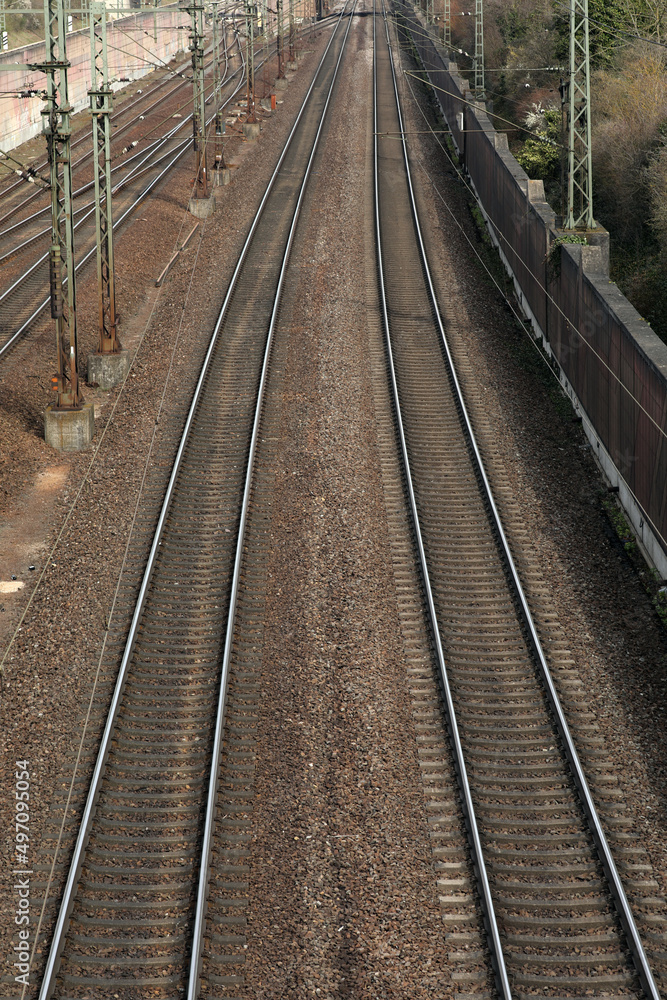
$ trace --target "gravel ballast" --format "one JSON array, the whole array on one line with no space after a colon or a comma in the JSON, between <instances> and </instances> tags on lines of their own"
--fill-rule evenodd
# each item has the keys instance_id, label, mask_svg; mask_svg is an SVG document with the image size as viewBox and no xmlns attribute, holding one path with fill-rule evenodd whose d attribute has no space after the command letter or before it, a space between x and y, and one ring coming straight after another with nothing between
<instances>
[{"instance_id":1,"label":"gravel ballast","mask_svg":"<svg viewBox=\"0 0 667 1000\"><path fill-rule=\"evenodd\" d=\"M264 415L275 467L263 502L271 504L258 738L264 750L257 759L245 976L247 996L446 996L451 988L439 910L400 629L382 470L378 449L376 301L368 280L372 208L370 171L371 19L357 19L294 251L276 351L281 390ZM187 227L188 170L181 171L117 241L119 288L127 345L138 351L124 390L86 390L99 412L99 448L73 457L55 454L40 439L40 414L48 398L50 326L6 362L0 394L0 512L7 522L0 536L0 577L26 580L24 591L0 596L2 654L0 810L5 827L0 940L8 977L12 960L15 760L31 761L31 850L34 855L66 758L76 749L144 472L155 485L168 474L173 432L183 419L204 346L256 205L306 90L327 32L306 40L299 69L256 144L243 144L233 182L158 292L153 282ZM586 688L641 840L647 847L662 892L667 891L665 675L666 634L629 560L610 529L601 501L605 490L579 429L537 354L482 268L472 247L486 253L460 182L432 138L405 82L402 86L414 171L436 275L483 393L497 457L514 489L551 602ZM80 283L83 342L91 341L96 289L92 274ZM41 572L45 572L18 634L19 617ZM127 571L130 585L139 573L134 561Z\"/></svg>"}]
</instances>

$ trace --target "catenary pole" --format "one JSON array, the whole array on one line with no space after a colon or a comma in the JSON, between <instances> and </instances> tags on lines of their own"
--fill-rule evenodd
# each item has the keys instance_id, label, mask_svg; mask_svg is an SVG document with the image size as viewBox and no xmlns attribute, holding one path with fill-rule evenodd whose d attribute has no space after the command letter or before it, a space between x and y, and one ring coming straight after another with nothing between
<instances>
[{"instance_id":1,"label":"catenary pole","mask_svg":"<svg viewBox=\"0 0 667 1000\"><path fill-rule=\"evenodd\" d=\"M593 213L592 182L592 156L590 102L590 62L588 0L570 0L569 74L566 99L568 129L567 172L567 197L565 230L596 228Z\"/></svg>"},{"instance_id":2,"label":"catenary pole","mask_svg":"<svg viewBox=\"0 0 667 1000\"><path fill-rule=\"evenodd\" d=\"M245 8L246 26L246 63L247 85L247 113L249 122L255 122L255 97L254 74L254 29L256 13L256 8L252 0L246 0Z\"/></svg>"},{"instance_id":3,"label":"catenary pole","mask_svg":"<svg viewBox=\"0 0 667 1000\"><path fill-rule=\"evenodd\" d=\"M278 68L278 79L284 78L284 36L283 13L283 0L276 0L277 32L277 46Z\"/></svg>"},{"instance_id":4,"label":"catenary pole","mask_svg":"<svg viewBox=\"0 0 667 1000\"><path fill-rule=\"evenodd\" d=\"M475 43L474 58L475 98L478 100L485 100L484 45L483 0L476 0L475 17Z\"/></svg>"},{"instance_id":5,"label":"catenary pole","mask_svg":"<svg viewBox=\"0 0 667 1000\"><path fill-rule=\"evenodd\" d=\"M194 198L207 198L206 135L204 59L204 9L203 0L191 0L188 4L183 3L179 9L190 14L191 24L190 43L193 77L193 146L195 153L195 174Z\"/></svg>"},{"instance_id":6,"label":"catenary pole","mask_svg":"<svg viewBox=\"0 0 667 1000\"><path fill-rule=\"evenodd\" d=\"M288 42L289 60L292 64L296 58L295 47L295 28L294 5L294 0L288 0L288 23L289 29Z\"/></svg>"},{"instance_id":7,"label":"catenary pole","mask_svg":"<svg viewBox=\"0 0 667 1000\"><path fill-rule=\"evenodd\" d=\"M212 5L213 16L212 27L213 53L213 84L215 116L214 125L214 150L215 168L219 170L225 168L223 138L225 127L221 102L222 71L221 66L221 37L226 32L225 21L220 22L220 6L215 1Z\"/></svg>"},{"instance_id":8,"label":"catenary pole","mask_svg":"<svg viewBox=\"0 0 667 1000\"><path fill-rule=\"evenodd\" d=\"M54 409L79 409L83 401L80 389L78 370L78 356L72 191L70 107L68 92L65 13L63 0L44 0L46 62L39 67L46 75L46 102L42 111L44 132L46 137L50 175L51 203L51 245L49 254L50 276L51 314L55 320L56 335L57 372L52 382L57 395Z\"/></svg>"},{"instance_id":9,"label":"catenary pole","mask_svg":"<svg viewBox=\"0 0 667 1000\"><path fill-rule=\"evenodd\" d=\"M112 91L109 85L106 22L107 13L105 3L92 0L90 8L91 65L92 85L90 90L93 136L93 148L97 250L99 354L117 353L122 348L117 336L113 236L112 195L110 138L111 132Z\"/></svg>"}]
</instances>

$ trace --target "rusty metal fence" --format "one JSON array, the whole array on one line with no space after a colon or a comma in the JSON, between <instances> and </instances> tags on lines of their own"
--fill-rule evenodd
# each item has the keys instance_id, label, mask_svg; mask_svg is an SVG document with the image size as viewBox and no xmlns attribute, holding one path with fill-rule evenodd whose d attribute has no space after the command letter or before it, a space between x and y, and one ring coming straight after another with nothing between
<instances>
[{"instance_id":1,"label":"rusty metal fence","mask_svg":"<svg viewBox=\"0 0 667 1000\"><path fill-rule=\"evenodd\" d=\"M428 28L410 6L400 8L409 29L491 233L534 330L557 363L562 382L581 412L590 441L613 485L619 485L619 494L633 525L663 576L667 575L667 348L609 278L608 234L602 229L588 234L590 246L564 245L560 247L560 268L546 265L550 247L559 234L555 213L546 202L542 182L530 180L509 151L506 134L496 132L483 105L476 102L467 84Z\"/></svg>"}]
</instances>

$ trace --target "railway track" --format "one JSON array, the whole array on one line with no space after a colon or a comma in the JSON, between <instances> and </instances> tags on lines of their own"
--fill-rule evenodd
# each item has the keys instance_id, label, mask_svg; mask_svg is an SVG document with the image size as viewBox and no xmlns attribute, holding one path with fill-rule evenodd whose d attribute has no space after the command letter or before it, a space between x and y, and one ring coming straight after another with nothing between
<instances>
[{"instance_id":1,"label":"railway track","mask_svg":"<svg viewBox=\"0 0 667 1000\"><path fill-rule=\"evenodd\" d=\"M146 139L165 125L176 115L191 107L191 92L190 59L177 66L153 86L144 90L141 96L126 100L111 116L113 132L111 137L113 156L123 155L117 152L121 146L132 148L134 138ZM9 236L18 241L24 228L38 225L38 220L50 212L49 195L41 187L27 188L25 179L13 180L13 170L0 184L0 241L6 242ZM92 153L90 125L81 128L71 139L72 151L84 147L72 164L74 174L85 175ZM242 70L245 66L244 50L235 30L234 44L238 51L238 56L232 54L225 35L223 83L231 76L230 64L238 59ZM27 168L38 174L48 173L48 161L40 159ZM74 193L80 196L92 190L93 182L90 178ZM238 3L232 2L224 13L228 22L238 10ZM134 155L113 169L116 173L132 163ZM257 46L255 58L260 57L265 47L265 43ZM23 212L30 213L16 223L10 221ZM192 118L188 114L178 128L182 129ZM213 97L212 88L207 87L207 102ZM168 104L179 94L178 104ZM208 71L213 63L207 62L204 69ZM243 23L244 15L238 14L239 23ZM168 133L179 130L169 126ZM212 51L209 47L204 55L209 56ZM3 258L7 253L3 246Z\"/></svg>"},{"instance_id":2,"label":"railway track","mask_svg":"<svg viewBox=\"0 0 667 1000\"><path fill-rule=\"evenodd\" d=\"M659 996L638 931L638 922L657 969L665 976L663 901L655 897L655 882L643 876L642 850L626 831L629 824L615 779L606 773L580 685L561 680L561 699L547 664L491 491L456 374L432 284L412 188L406 144L391 137L404 133L386 19L375 26L375 170L378 255L388 362L405 478L439 677L440 695L431 689L427 671L414 670L415 710L424 739L421 764L428 793L441 902L454 968L453 979L485 993L558 996ZM443 706L453 753L453 764L438 737ZM448 785L454 771L458 775L459 795ZM461 829L467 829L468 850L462 850ZM568 717L577 735L578 750L568 727Z\"/></svg>"},{"instance_id":3,"label":"railway track","mask_svg":"<svg viewBox=\"0 0 667 1000\"><path fill-rule=\"evenodd\" d=\"M138 597L48 955L36 947L33 957L35 980L41 982L40 997L134 996L197 996L202 984L208 996L228 995L229 971L243 961L243 916L228 900L237 887L222 850L237 861L238 849L219 845L230 824L243 826L244 793L233 785L218 796L220 755L239 580L244 570L245 524L253 487L253 464L281 294L302 198L351 24L340 17L246 241L214 331L184 429ZM242 677L236 680L236 702L229 714L239 728L248 703ZM237 768L242 774L247 751L242 747Z\"/></svg>"},{"instance_id":4,"label":"railway track","mask_svg":"<svg viewBox=\"0 0 667 1000\"><path fill-rule=\"evenodd\" d=\"M383 410L389 438L381 439L399 606L407 648L416 651L408 666L444 933L452 980L442 991L477 997L657 997L651 974L633 941L632 922L622 905L628 895L655 976L666 976L664 906L631 826L574 671L559 667L554 680L597 806L597 828L541 661L538 635L545 623L530 624L485 484L478 451L460 400L439 313L419 232L404 148L392 137L402 132L385 22L376 17L376 196L387 354L394 365L377 398L391 383L404 465L398 462L389 398ZM273 380L269 358L301 182L345 40L339 26L250 235L221 314L188 420L122 660L127 677L119 682L104 740L59 918L51 892L44 911L58 926L49 957L36 948L31 970L44 998L196 996L198 979L211 998L242 995L249 893L255 736L260 708L261 582L269 540L244 537L244 522L266 470L252 467L262 412L261 387ZM457 720L458 744L453 755L444 734L443 700ZM607 872L617 867L623 885L610 889ZM601 856L605 840L613 846L615 863ZM219 749L221 718L226 724L225 746ZM415 573L415 549L423 559Z\"/></svg>"}]
</instances>

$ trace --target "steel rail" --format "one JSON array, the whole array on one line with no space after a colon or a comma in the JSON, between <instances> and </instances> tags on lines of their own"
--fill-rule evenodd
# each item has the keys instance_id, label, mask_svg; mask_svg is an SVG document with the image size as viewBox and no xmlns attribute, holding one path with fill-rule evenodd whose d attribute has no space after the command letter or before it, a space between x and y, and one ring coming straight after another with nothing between
<instances>
[{"instance_id":1,"label":"steel rail","mask_svg":"<svg viewBox=\"0 0 667 1000\"><path fill-rule=\"evenodd\" d=\"M159 137L143 149L137 152L112 168L112 173L122 169L157 146L165 140L174 136L176 132L189 122L192 116L188 115L163 136ZM50 205L38 210L25 218L20 220L4 230L0 231L0 239L1 239L30 222L51 211ZM94 181L89 181L73 192L72 198L80 197L84 193L94 187ZM241 66L231 74L223 79L220 85L220 89L230 81L241 71ZM211 100L212 92L207 99L207 103ZM72 165L76 167L82 160ZM20 204L27 204L27 199ZM119 134L114 133L114 138ZM178 107L185 107L185 104ZM0 223L4 220L0 219Z\"/></svg>"},{"instance_id":2,"label":"steel rail","mask_svg":"<svg viewBox=\"0 0 667 1000\"><path fill-rule=\"evenodd\" d=\"M538 633L498 510L467 409L440 313L422 235L412 181L396 77L392 59L392 73L396 98L403 155L411 201L412 213L425 276L442 345L464 427L475 461L475 467L483 487L483 496L487 503L514 591L518 599L558 734L562 741L574 784L592 835L619 921L625 933L629 951L642 987L650 1000L661 1000L640 936L639 932L584 772ZM385 28L391 51L385 12Z\"/></svg>"},{"instance_id":3,"label":"steel rail","mask_svg":"<svg viewBox=\"0 0 667 1000\"><path fill-rule=\"evenodd\" d=\"M317 151L321 134L345 49L352 21L349 16L344 36L300 189L283 256L270 319L259 386L256 410L249 450L232 582L221 674L221 681L206 812L192 951L187 1000L198 1000L200 986L199 981L201 968L212 848L219 781L219 763L224 731L225 701L233 643L237 601L245 540L245 531L254 471L254 461L260 426L262 407L271 351L290 254L301 212L301 208ZM352 0L350 11L354 12L357 0ZM345 14L345 7L339 17L339 26ZM327 47L326 54L335 36L334 31Z\"/></svg>"},{"instance_id":4,"label":"steel rail","mask_svg":"<svg viewBox=\"0 0 667 1000\"><path fill-rule=\"evenodd\" d=\"M112 189L112 196L122 189L129 183L149 170L157 166L172 153L173 149L155 159L149 160L175 137L193 118L190 113L161 138L113 169L112 173L127 166L135 160L143 158L142 162L135 165ZM10 287L0 294L0 303L47 259L48 252L39 258ZM16 254L51 231L49 228L39 232L0 257L0 262ZM220 90L231 82L239 74L243 74L245 67L245 56L237 37L242 64L219 84ZM51 211L50 207L45 207L24 220L22 220L0 234L0 238L44 214ZM76 210L74 214L78 214L91 208L74 226L75 230L92 214L94 203L90 202ZM220 107L225 108L239 92L243 85L243 80ZM73 197L79 196L94 185L92 181L75 191ZM184 152L191 141L189 137L178 141L181 147L180 152ZM24 331L26 323L11 337L11 344ZM215 95L213 90L206 99L204 103L209 104ZM10 344L9 340L0 351L0 358ZM77 268L89 259L89 254L77 264ZM38 313L33 313L27 323L31 323ZM214 115L206 121L207 126L213 121ZM259 61L258 67L263 66L263 61ZM48 303L48 299L41 309ZM131 207L136 207L137 202Z\"/></svg>"},{"instance_id":5,"label":"steel rail","mask_svg":"<svg viewBox=\"0 0 667 1000\"><path fill-rule=\"evenodd\" d=\"M39 1000L49 1000L54 990L62 950L93 820L96 805L100 792L106 764L140 622L176 484L218 338L251 243L283 163L301 120L318 77L335 36L334 31L331 36L264 194L243 246L212 334L193 395L161 508L134 610L87 796L80 823L78 834L39 992ZM237 556L243 550L240 542L237 546ZM217 760L211 771L217 770Z\"/></svg>"},{"instance_id":6,"label":"steel rail","mask_svg":"<svg viewBox=\"0 0 667 1000\"><path fill-rule=\"evenodd\" d=\"M158 151L157 147L166 143L175 137L174 129L167 135L155 141L145 148L112 169L112 174L117 173L148 153L152 154ZM42 237L51 233L51 228L47 227L41 230L14 247L13 249L5 251L0 257L0 263L6 259L20 252ZM36 220L41 216L50 213L51 207L47 206L13 225L0 233L0 240L17 230ZM112 187L112 194L122 189L124 185L136 176L134 169ZM72 198L78 198L95 186L91 181L73 192ZM94 205L94 201L89 201L74 210L73 215L77 216ZM138 173L145 172L151 165L144 167L140 166ZM156 164L169 155L169 152L152 164Z\"/></svg>"},{"instance_id":7,"label":"steel rail","mask_svg":"<svg viewBox=\"0 0 667 1000\"><path fill-rule=\"evenodd\" d=\"M158 165L163 160L173 153L173 149L166 154L150 164L146 164L148 157L144 157L143 163L135 166L128 176L112 189L112 194L115 193L146 170ZM0 304L40 266L49 256L48 251L33 263L16 281L0 294ZM78 229L94 212L94 205L83 217L78 220L74 226L74 230ZM90 252L75 265L77 270L90 258ZM184 152L190 142L189 138L181 141L182 148L180 152ZM126 217L127 211L114 224L114 228ZM135 208L142 196L140 195L138 200L131 206ZM0 357L3 352L4 347L0 352ZM48 298L44 304L48 304Z\"/></svg>"},{"instance_id":8,"label":"steel rail","mask_svg":"<svg viewBox=\"0 0 667 1000\"><path fill-rule=\"evenodd\" d=\"M140 163L134 165L127 175L120 180L112 189L112 196L146 170L157 165L164 159L170 155L171 151L158 159L148 162L165 144L175 137L178 132L191 121L192 115L190 114L183 119L164 136L132 158L114 169L119 169L135 159L141 159ZM27 271L0 295L0 303L42 263L48 258L48 252L33 263ZM80 212L92 205L92 210L78 220L74 227L75 231L94 212L94 203L92 202L76 211ZM28 218L16 224L12 229L20 226L42 214L49 213L52 209L48 206ZM16 252L40 236L51 232L50 227L17 247L11 254ZM92 186L92 182L74 193L73 197L79 195ZM241 87L238 87L228 99L223 107L230 102L239 91ZM190 137L179 141L186 146L190 141ZM239 71L238 69L228 80L232 80ZM0 233L1 238L6 233ZM212 117L207 123L211 123Z\"/></svg>"},{"instance_id":9,"label":"steel rail","mask_svg":"<svg viewBox=\"0 0 667 1000\"><path fill-rule=\"evenodd\" d=\"M180 148L166 168L146 187L132 204L113 224L114 231L154 188L188 149L191 139L189 138L180 141ZM33 322L48 305L51 299L47 297L0 348L0 359L9 352ZM112 189L112 194L121 189L124 185L169 156L173 150L144 168L140 163ZM18 279L0 295L0 303L47 259L48 253L43 255ZM170 141L180 129L191 120L192 114L184 119L156 144L163 145ZM76 273L87 263L96 251L94 246L75 266ZM242 79L236 88L223 104L222 108L226 107L242 89L244 83ZM237 74L243 72L245 65L245 57L240 44L239 49L243 64L230 76L226 82L232 81ZM75 229L91 215L92 211L75 223ZM148 158L144 149L138 156L145 156L144 164ZM207 126L213 121L214 115L207 120ZM210 100L210 95L206 103Z\"/></svg>"},{"instance_id":10,"label":"steel rail","mask_svg":"<svg viewBox=\"0 0 667 1000\"><path fill-rule=\"evenodd\" d=\"M112 195L117 193L130 183L134 181L143 174L158 166L173 153L173 148L147 163L146 149L139 155L144 157L144 161L136 166L112 188ZM41 230L13 248L0 256L0 263L9 258L14 256L51 232L51 227ZM93 213L95 205L95 201L90 201L74 210L73 216L80 216L85 213L75 224L75 229ZM151 145L150 150L151 156L158 152L156 146L163 146L175 136L171 135ZM30 271L24 273L21 280L24 280L26 276L48 257L47 253L31 266ZM0 301L15 287L16 283L0 295ZM190 137L178 140L179 147L191 141ZM86 190L91 184L79 190L79 194ZM42 212L36 214L30 218L35 219ZM103 198L101 203L105 203L107 198ZM18 223L18 228L25 223ZM43 211L50 211L49 207ZM127 166L129 161L122 165Z\"/></svg>"},{"instance_id":11,"label":"steel rail","mask_svg":"<svg viewBox=\"0 0 667 1000\"><path fill-rule=\"evenodd\" d=\"M114 231L122 224L127 217L169 172L175 164L189 148L190 140L183 140L182 147L164 169L149 184L140 194L132 204L113 224ZM47 297L35 310L16 332L0 348L0 358L10 351L15 344L44 309L49 305L50 297ZM91 258L96 252L97 246L93 246L75 266L75 271L78 272ZM35 270L37 265L43 262L48 255L44 255L23 277L20 281ZM19 282L15 282L13 286L0 296L1 301ZM80 219L77 226L86 220ZM65 286L67 278L62 282Z\"/></svg>"},{"instance_id":12,"label":"steel rail","mask_svg":"<svg viewBox=\"0 0 667 1000\"><path fill-rule=\"evenodd\" d=\"M121 163L112 168L112 174L126 167L136 159L155 149L155 147L173 138L175 134L191 121L193 114L189 114L183 119L164 136L156 140L147 147ZM43 215L47 214L52 210L48 205L0 232L0 240L7 236L11 233ZM245 53L240 43L240 39L237 31L235 41L238 47L241 60L241 65L230 74L223 77L218 86L219 92L236 76L245 72ZM0 257L0 262L22 249L51 230L45 229ZM0 225L32 200L40 195L40 192L36 191L0 219ZM185 80L162 97L147 109L147 112L157 107L189 81ZM94 182L90 181L74 191L72 197L77 198L94 186ZM134 118L119 129L114 135L114 140L131 126L138 119ZM144 97L142 97L129 106L122 109L111 117L112 122L116 116L124 113L136 104L140 104ZM91 153L86 153L74 163L72 167L77 167L90 157ZM228 47L225 43L225 75L229 65ZM215 91L213 88L204 102L208 105L215 97ZM0 199L11 190L23 182L19 181L13 186L0 193ZM178 69L171 72L165 81L171 80L174 76L178 75ZM313 25L309 25L301 32L305 34L313 29ZM157 84L149 93L153 93L165 84ZM89 136L83 135L77 139L77 144L85 140ZM257 65L258 70L264 65L265 60L260 60ZM231 9L236 10L239 5L235 3ZM222 106L224 108L229 102L229 98ZM37 169L40 169L46 164L42 163ZM260 51L264 47L257 45ZM113 190L120 190L120 186ZM236 96L237 90L232 96ZM338 15L331 15L332 18ZM82 211L83 207L77 210ZM206 124L210 124L211 119Z\"/></svg>"},{"instance_id":13,"label":"steel rail","mask_svg":"<svg viewBox=\"0 0 667 1000\"><path fill-rule=\"evenodd\" d=\"M35 191L0 218L0 225L15 215L24 206L39 197L40 191ZM181 87L185 86L186 80L183 80L145 110L149 112L178 91ZM140 104L145 98L143 94L142 97L131 103L128 107L124 107L109 118L111 122L131 109L136 104ZM23 184L24 180L20 180L0 191L0 201L10 195L15 189ZM120 136L132 126L137 120L136 115L118 128L113 137L115 139ZM90 139L90 132L82 129L82 134L72 141L72 146L78 146ZM72 165L73 170L85 162L94 154L91 149L78 158ZM179 75L177 70L165 77L164 82L153 90L172 81L174 75ZM42 161L32 169L40 170L49 165L47 161Z\"/></svg>"},{"instance_id":14,"label":"steel rail","mask_svg":"<svg viewBox=\"0 0 667 1000\"><path fill-rule=\"evenodd\" d=\"M377 70L377 44L376 35L377 13L374 6L373 39L374 47L373 81L374 97L374 164L375 222L380 296L390 377L397 427L412 518L432 632L445 699L450 738L454 753L468 835L482 902L482 906L499 992L504 1000L511 1000L512 996L480 836L449 680L421 528L401 410L392 346L382 253L379 192ZM400 123L400 108L396 89L391 46L383 3L383 19Z\"/></svg>"}]
</instances>

